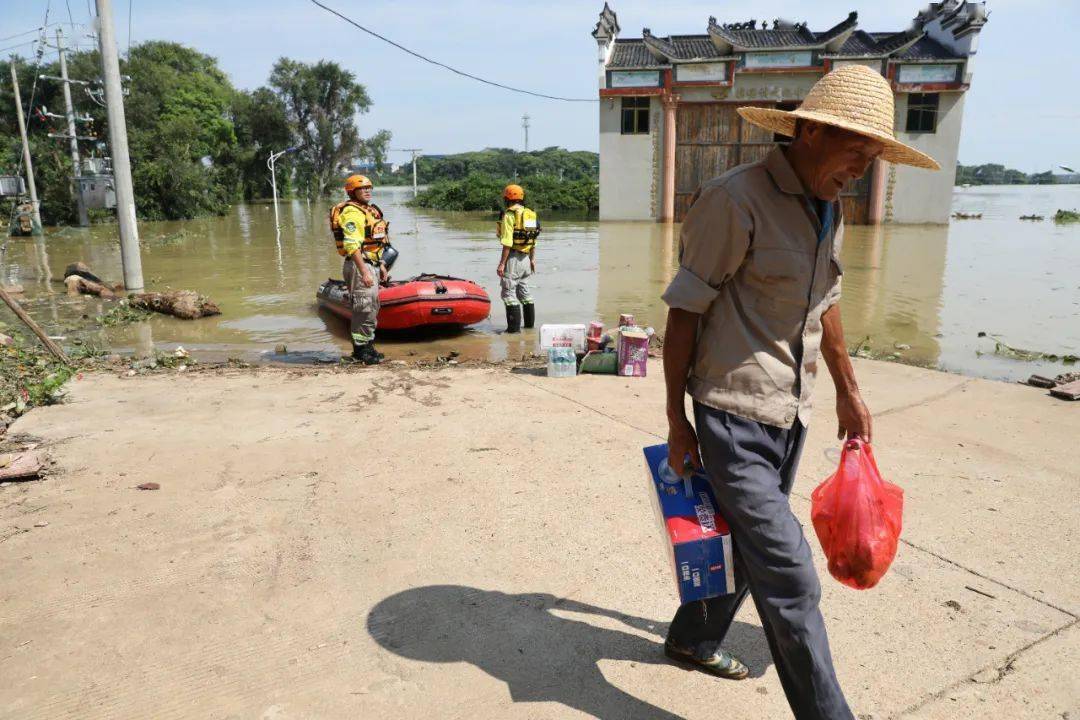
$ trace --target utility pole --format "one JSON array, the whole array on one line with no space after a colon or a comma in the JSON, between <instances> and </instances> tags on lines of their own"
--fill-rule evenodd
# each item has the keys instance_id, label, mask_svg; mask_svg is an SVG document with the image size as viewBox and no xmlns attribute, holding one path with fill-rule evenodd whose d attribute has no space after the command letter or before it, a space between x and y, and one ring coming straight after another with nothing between
<instances>
[{"instance_id":1,"label":"utility pole","mask_svg":"<svg viewBox=\"0 0 1080 720\"><path fill-rule=\"evenodd\" d=\"M417 171L417 159L422 149L420 148L402 148L394 150L401 152L411 152L411 157L413 176L413 183L414 197L418 194Z\"/></svg>"},{"instance_id":2,"label":"utility pole","mask_svg":"<svg viewBox=\"0 0 1080 720\"><path fill-rule=\"evenodd\" d=\"M529 139L530 117L527 113L522 116L522 126L524 130L524 151L527 152L529 151Z\"/></svg>"},{"instance_id":3,"label":"utility pole","mask_svg":"<svg viewBox=\"0 0 1080 720\"><path fill-rule=\"evenodd\" d=\"M56 35L64 99L70 151L72 159L74 176L72 181L75 199L77 205L78 221L81 228L89 226L88 214L79 179L82 172L77 133L67 70L66 51L64 46L62 29L57 28Z\"/></svg>"},{"instance_id":4,"label":"utility pole","mask_svg":"<svg viewBox=\"0 0 1080 720\"><path fill-rule=\"evenodd\" d=\"M111 0L96 0L98 33L106 100L111 152L117 200L117 213L120 233L121 255L125 288L129 291L140 291L144 287L134 198L118 55L111 4Z\"/></svg>"},{"instance_id":5,"label":"utility pole","mask_svg":"<svg viewBox=\"0 0 1080 720\"><path fill-rule=\"evenodd\" d=\"M38 228L42 227L39 202L37 195L35 179L23 112L15 62L11 62L10 68L19 129L22 143L23 158L26 169L28 188L33 209L33 220Z\"/></svg>"}]
</instances>

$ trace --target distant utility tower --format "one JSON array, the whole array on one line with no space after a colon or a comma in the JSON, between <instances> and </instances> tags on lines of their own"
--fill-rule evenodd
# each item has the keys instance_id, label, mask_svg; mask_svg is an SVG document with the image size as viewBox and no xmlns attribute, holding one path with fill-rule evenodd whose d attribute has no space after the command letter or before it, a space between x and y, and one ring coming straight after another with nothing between
<instances>
[{"instance_id":1,"label":"distant utility tower","mask_svg":"<svg viewBox=\"0 0 1080 720\"><path fill-rule=\"evenodd\" d=\"M530 117L527 113L522 116L522 125L524 132L524 151L528 153L529 147L529 139Z\"/></svg>"}]
</instances>

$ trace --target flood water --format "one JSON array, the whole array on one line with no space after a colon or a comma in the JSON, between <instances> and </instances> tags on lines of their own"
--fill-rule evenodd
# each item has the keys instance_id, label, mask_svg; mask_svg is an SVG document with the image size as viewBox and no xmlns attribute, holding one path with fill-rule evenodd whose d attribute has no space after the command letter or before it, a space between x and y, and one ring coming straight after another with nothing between
<instances>
[{"instance_id":1,"label":"flood water","mask_svg":"<svg viewBox=\"0 0 1080 720\"><path fill-rule=\"evenodd\" d=\"M1080 208L1080 186L957 188L953 210L983 214L980 220L953 220L949 226L848 227L843 254L845 271L842 310L850 346L864 339L875 354L898 353L904 360L963 374L1017 380L1036 372L1053 375L1068 369L1062 362L1024 362L994 354L995 342L977 336L982 331L998 336L1011 346L1061 355L1080 355L1080 225L1058 226L1049 219L1058 208ZM321 280L341 276L341 263L326 228L326 204L282 202L280 239L275 235L272 205L237 206L227 217L178 222L140 223L145 278L148 289L194 289L215 300L224 314L190 322L161 316L128 327L72 330L82 316L94 317L110 307L110 301L65 295L61 274L66 264L80 259L108 281L121 280L117 227L50 229L44 239L10 238L0 271L5 283L24 285L28 311L50 332L126 352L173 349L179 344L200 358L261 360L278 345L331 357L349 350L345 323L318 311L313 294ZM609 325L626 311L661 331L666 311L659 297L676 268L677 226L547 218L537 253L538 273L533 283L538 323L603 321ZM382 339L380 347L390 358L431 358L457 351L465 359L512 360L534 351L535 335L505 336L498 333L505 325L495 269L499 253L493 216L413 210L404 205L412 189L377 189L375 199L391 221L391 234L401 255L392 275L399 279L428 271L471 279L485 286L493 299L491 319L462 333L432 337ZM1020 221L1020 214L1046 215L1044 222Z\"/></svg>"}]
</instances>

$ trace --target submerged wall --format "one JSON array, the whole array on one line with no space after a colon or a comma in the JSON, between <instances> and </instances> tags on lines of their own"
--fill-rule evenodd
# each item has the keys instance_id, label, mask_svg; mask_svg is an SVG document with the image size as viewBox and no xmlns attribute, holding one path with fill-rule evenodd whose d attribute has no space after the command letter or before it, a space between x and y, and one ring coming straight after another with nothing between
<instances>
[{"instance_id":1,"label":"submerged wall","mask_svg":"<svg viewBox=\"0 0 1080 720\"><path fill-rule=\"evenodd\" d=\"M946 223L950 217L965 93L941 93L937 129L935 133L912 134L899 131L905 127L908 95L902 93L896 95L896 117L897 139L929 155L938 161L942 169L937 172L904 166L889 165L894 176L890 181L893 186L891 194L891 213L887 207L886 221L897 223Z\"/></svg>"},{"instance_id":2,"label":"submerged wall","mask_svg":"<svg viewBox=\"0 0 1080 720\"><path fill-rule=\"evenodd\" d=\"M656 217L659 194L657 171L660 151L659 144L662 120L661 104L658 98L652 97L650 107L650 133L621 135L621 98L600 98L600 140L599 145L600 161L599 186L600 202L599 215L602 220L651 220Z\"/></svg>"}]
</instances>

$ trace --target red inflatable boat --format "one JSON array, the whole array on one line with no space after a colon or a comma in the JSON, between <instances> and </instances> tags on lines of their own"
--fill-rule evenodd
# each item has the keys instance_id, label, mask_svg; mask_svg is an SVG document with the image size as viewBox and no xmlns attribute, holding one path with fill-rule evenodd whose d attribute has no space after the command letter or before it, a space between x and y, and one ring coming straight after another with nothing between
<instances>
[{"instance_id":1,"label":"red inflatable boat","mask_svg":"<svg viewBox=\"0 0 1080 720\"><path fill-rule=\"evenodd\" d=\"M489 315L490 299L486 291L474 282L445 276L424 274L405 281L392 282L379 289L380 308L377 327L381 330L402 330L434 326L468 326L485 320ZM320 306L347 320L351 318L351 307L345 282L328 278L317 290L317 299Z\"/></svg>"}]
</instances>

